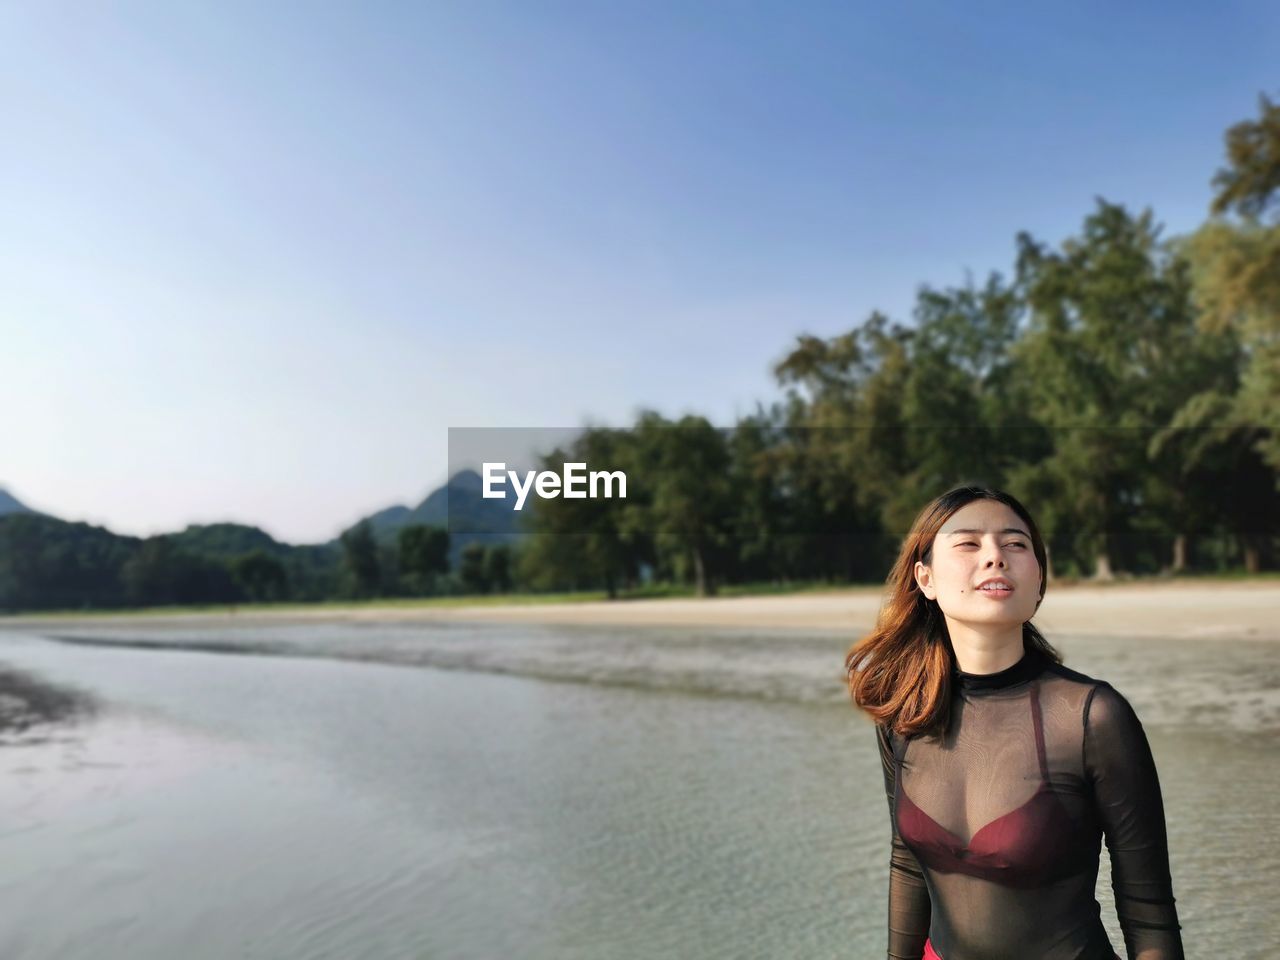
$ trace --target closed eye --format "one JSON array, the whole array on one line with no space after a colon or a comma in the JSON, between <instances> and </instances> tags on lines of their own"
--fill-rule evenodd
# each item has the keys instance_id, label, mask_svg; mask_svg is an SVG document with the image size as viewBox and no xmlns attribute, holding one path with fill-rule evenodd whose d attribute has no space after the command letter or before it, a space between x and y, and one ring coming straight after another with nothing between
<instances>
[{"instance_id":1,"label":"closed eye","mask_svg":"<svg viewBox=\"0 0 1280 960\"><path fill-rule=\"evenodd\" d=\"M1009 546L1016 546L1025 548L1027 545L1021 542L1012 542L1006 545ZM971 541L970 541L959 543L958 546L976 546L979 545Z\"/></svg>"}]
</instances>

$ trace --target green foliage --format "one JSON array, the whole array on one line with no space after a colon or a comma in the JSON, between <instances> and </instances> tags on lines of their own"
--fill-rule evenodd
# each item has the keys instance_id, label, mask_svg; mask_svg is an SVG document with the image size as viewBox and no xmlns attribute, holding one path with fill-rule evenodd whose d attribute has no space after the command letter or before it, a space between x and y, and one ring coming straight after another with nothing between
<instances>
[{"instance_id":1,"label":"green foliage","mask_svg":"<svg viewBox=\"0 0 1280 960\"><path fill-rule=\"evenodd\" d=\"M259 529L229 525L187 528L183 533L145 539L119 536L101 528L31 513L0 515L0 610L102 609L183 604L224 604L252 600L319 599L333 594L338 555L326 548L280 545ZM249 544L259 544L242 553L234 552Z\"/></svg>"},{"instance_id":2,"label":"green foliage","mask_svg":"<svg viewBox=\"0 0 1280 960\"><path fill-rule=\"evenodd\" d=\"M1225 425L1252 434L1250 448L1274 471L1280 471L1280 424L1276 412L1280 407L1280 216L1265 220L1267 214L1280 212L1280 106L1262 96L1259 120L1239 123L1226 132L1227 164L1213 179L1218 191L1211 208L1216 216L1184 241L1181 248L1191 265L1204 330L1214 333L1231 333L1237 337L1244 355L1238 387L1219 404ZM1223 217L1234 212L1238 220Z\"/></svg>"},{"instance_id":3,"label":"green foliage","mask_svg":"<svg viewBox=\"0 0 1280 960\"><path fill-rule=\"evenodd\" d=\"M12 513L0 517L0 610L13 611L56 608L73 609L118 606L125 602L121 573L125 563L141 542L135 538L122 537L84 523L70 523L34 513Z\"/></svg>"},{"instance_id":4,"label":"green foliage","mask_svg":"<svg viewBox=\"0 0 1280 960\"><path fill-rule=\"evenodd\" d=\"M359 598L373 597L379 593L382 582L382 564L379 554L379 547L374 537L372 528L368 521L362 521L340 535L347 594Z\"/></svg>"},{"instance_id":5,"label":"green foliage","mask_svg":"<svg viewBox=\"0 0 1280 960\"><path fill-rule=\"evenodd\" d=\"M502 593L510 591L512 587L512 548L506 544L498 544L485 549L484 554L482 572L484 582L487 590Z\"/></svg>"},{"instance_id":6,"label":"green foliage","mask_svg":"<svg viewBox=\"0 0 1280 960\"><path fill-rule=\"evenodd\" d=\"M276 557L260 547L232 560L230 570L233 578L249 600L262 602L283 600L288 597L288 575L284 564Z\"/></svg>"},{"instance_id":7,"label":"green foliage","mask_svg":"<svg viewBox=\"0 0 1280 960\"><path fill-rule=\"evenodd\" d=\"M642 474L635 434L598 428L585 431L566 450L558 448L541 457L540 469L559 471L563 462L581 462L591 467L625 471L629 479L626 500L617 496L581 499L561 497L539 502L529 519L530 536L519 556L512 559L511 574L519 581L534 589L603 587L611 598L637 581L641 566L654 560L650 509L652 491L636 485L636 478Z\"/></svg>"},{"instance_id":8,"label":"green foliage","mask_svg":"<svg viewBox=\"0 0 1280 960\"><path fill-rule=\"evenodd\" d=\"M1219 190L1212 201L1211 210L1214 216L1233 211L1248 219L1258 219L1271 208L1280 192L1280 107L1263 94L1259 99L1259 119L1250 121L1243 121L1232 126L1225 134L1228 164L1214 176L1213 185Z\"/></svg>"},{"instance_id":9,"label":"green foliage","mask_svg":"<svg viewBox=\"0 0 1280 960\"><path fill-rule=\"evenodd\" d=\"M125 593L125 602L132 606L153 605L179 605L238 602L243 596L225 564L185 551L176 545L172 537L158 536L144 541L121 568L121 577Z\"/></svg>"},{"instance_id":10,"label":"green foliage","mask_svg":"<svg viewBox=\"0 0 1280 960\"><path fill-rule=\"evenodd\" d=\"M397 535L397 549L400 574L410 592L419 595L426 595L436 592L437 579L449 571L450 536L446 530L438 527L415 524L400 528Z\"/></svg>"},{"instance_id":11,"label":"green foliage","mask_svg":"<svg viewBox=\"0 0 1280 960\"><path fill-rule=\"evenodd\" d=\"M260 552L277 557L287 555L292 548L278 542L264 531L258 528L234 523L219 523L206 525L191 525L179 533L167 535L174 546L184 551L214 559L229 561L253 552Z\"/></svg>"},{"instance_id":12,"label":"green foliage","mask_svg":"<svg viewBox=\"0 0 1280 960\"><path fill-rule=\"evenodd\" d=\"M1134 216L1122 207L1099 199L1080 236L1068 239L1059 251L1050 251L1024 235L1019 238L1019 281L1030 310L1030 328L1013 349L1028 378L1027 398L1032 416L1052 432L1052 453L1018 472L1019 482L1058 502L1046 532L1077 558L1090 554L1098 576L1109 576L1116 538L1131 537L1144 522L1143 515L1163 499L1167 508L1178 501L1169 485L1177 481L1172 463L1164 463L1162 477L1148 454L1158 433L1175 418L1191 387L1208 390L1221 383L1222 364L1232 348L1228 342L1199 334L1192 302L1188 264L1161 242L1150 210ZM1069 523L1070 540L1061 543Z\"/></svg>"},{"instance_id":13,"label":"green foliage","mask_svg":"<svg viewBox=\"0 0 1280 960\"><path fill-rule=\"evenodd\" d=\"M462 584L465 590L472 593L488 593L490 585L487 575L486 549L481 543L470 543L462 550L459 572Z\"/></svg>"},{"instance_id":14,"label":"green foliage","mask_svg":"<svg viewBox=\"0 0 1280 960\"><path fill-rule=\"evenodd\" d=\"M909 469L907 431L900 399L910 373L909 352L914 332L875 311L858 329L826 341L806 335L799 337L795 349L774 367L775 378L786 390L787 401L777 458L783 492L795 504L788 518L786 539L796 559L790 575L845 580L867 578L883 559L877 542L885 503L895 494Z\"/></svg>"},{"instance_id":15,"label":"green foliage","mask_svg":"<svg viewBox=\"0 0 1280 960\"><path fill-rule=\"evenodd\" d=\"M692 579L699 596L714 594L723 564L723 555L728 546L734 494L729 484L730 457L723 432L713 428L704 417L685 416L673 425L654 412L643 412L634 430L635 454L644 471L636 476L647 479L647 529L652 531L658 560L669 565L678 579Z\"/></svg>"}]
</instances>

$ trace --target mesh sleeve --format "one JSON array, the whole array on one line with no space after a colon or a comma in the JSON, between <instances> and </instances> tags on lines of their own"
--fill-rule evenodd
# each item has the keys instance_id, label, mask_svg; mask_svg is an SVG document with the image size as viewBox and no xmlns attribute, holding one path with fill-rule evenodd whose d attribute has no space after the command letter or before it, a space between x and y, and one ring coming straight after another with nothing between
<instances>
[{"instance_id":1,"label":"mesh sleeve","mask_svg":"<svg viewBox=\"0 0 1280 960\"><path fill-rule=\"evenodd\" d=\"M1103 683L1091 692L1085 706L1084 762L1112 864L1112 884L1118 918L1130 960L1184 960L1169 866L1166 825L1161 793L1150 747L1140 722L1128 701L1110 686Z\"/></svg>"},{"instance_id":2,"label":"mesh sleeve","mask_svg":"<svg viewBox=\"0 0 1280 960\"><path fill-rule=\"evenodd\" d=\"M888 960L921 960L929 931L931 915L931 903L923 872L914 854L905 846L893 822L893 804L896 786L896 767L892 748L885 728L877 723L876 730L883 769L886 795L889 803L892 835L888 905Z\"/></svg>"}]
</instances>

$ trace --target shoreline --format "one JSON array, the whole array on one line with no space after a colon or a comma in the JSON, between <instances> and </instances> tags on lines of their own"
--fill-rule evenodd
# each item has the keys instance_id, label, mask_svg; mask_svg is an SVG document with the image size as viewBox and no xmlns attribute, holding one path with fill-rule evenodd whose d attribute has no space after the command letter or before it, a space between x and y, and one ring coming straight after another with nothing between
<instances>
[{"instance_id":1,"label":"shoreline","mask_svg":"<svg viewBox=\"0 0 1280 960\"><path fill-rule=\"evenodd\" d=\"M125 627L133 629L297 623L476 623L605 626L714 627L847 632L857 636L873 627L883 594L883 587L867 586L788 594L747 597L676 598L534 604L487 604L472 606L393 606L363 605L298 608L126 614L50 614L0 617L0 629L36 629L60 625ZM1051 586L1033 623L1048 637L1057 634L1280 640L1280 581L1245 581L1202 584L1182 582Z\"/></svg>"}]
</instances>

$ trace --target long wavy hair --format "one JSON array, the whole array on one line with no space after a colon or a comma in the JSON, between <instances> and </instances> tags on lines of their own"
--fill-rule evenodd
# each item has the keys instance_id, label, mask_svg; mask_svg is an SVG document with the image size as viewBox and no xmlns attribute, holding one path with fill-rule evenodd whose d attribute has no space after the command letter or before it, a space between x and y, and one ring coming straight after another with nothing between
<instances>
[{"instance_id":1,"label":"long wavy hair","mask_svg":"<svg viewBox=\"0 0 1280 960\"><path fill-rule=\"evenodd\" d=\"M945 734L950 725L951 680L956 661L945 619L937 602L924 596L915 580L914 568L917 561L931 565L933 541L945 522L959 509L978 499L988 499L1008 505L1027 525L1039 566L1041 603L1047 584L1047 553L1039 529L1024 506L1012 495L993 488L967 485L954 488L931 501L917 517L905 539L887 580L888 596L880 610L875 628L856 642L845 655L848 684L853 702L880 724L902 736ZM1029 621L1022 626L1024 650L1038 650L1055 663L1062 663L1061 656Z\"/></svg>"}]
</instances>

